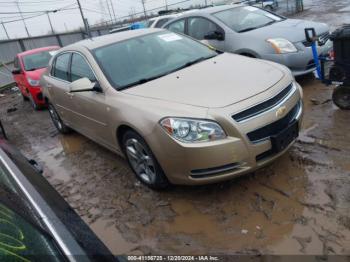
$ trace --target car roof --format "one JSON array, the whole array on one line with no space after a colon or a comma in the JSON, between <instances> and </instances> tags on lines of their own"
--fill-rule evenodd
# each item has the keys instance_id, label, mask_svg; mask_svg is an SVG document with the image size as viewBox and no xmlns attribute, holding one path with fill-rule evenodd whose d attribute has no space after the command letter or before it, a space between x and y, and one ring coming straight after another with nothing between
<instances>
[{"instance_id":1,"label":"car roof","mask_svg":"<svg viewBox=\"0 0 350 262\"><path fill-rule=\"evenodd\" d=\"M191 16L195 15L210 14L218 12L225 10L230 9L241 6L247 6L243 4L232 4L230 5L221 5L212 7L202 8L204 9L199 9L184 13L181 17Z\"/></svg>"},{"instance_id":2,"label":"car roof","mask_svg":"<svg viewBox=\"0 0 350 262\"><path fill-rule=\"evenodd\" d=\"M154 21L159 19L177 17L182 14L178 13L174 13L172 14L171 14L159 16L154 17L150 19L150 21Z\"/></svg>"},{"instance_id":3,"label":"car roof","mask_svg":"<svg viewBox=\"0 0 350 262\"><path fill-rule=\"evenodd\" d=\"M141 29L125 31L96 37L89 38L64 47L62 50L67 50L81 47L82 46L86 48L91 50L100 47L130 39L136 37L150 34L158 32L165 31L164 29L152 28L149 28L145 29Z\"/></svg>"},{"instance_id":4,"label":"car roof","mask_svg":"<svg viewBox=\"0 0 350 262\"><path fill-rule=\"evenodd\" d=\"M46 46L48 47L44 47L28 50L24 52L18 53L18 56L21 57L28 55L29 55L45 51L52 50L56 50L62 48L58 46Z\"/></svg>"}]
</instances>

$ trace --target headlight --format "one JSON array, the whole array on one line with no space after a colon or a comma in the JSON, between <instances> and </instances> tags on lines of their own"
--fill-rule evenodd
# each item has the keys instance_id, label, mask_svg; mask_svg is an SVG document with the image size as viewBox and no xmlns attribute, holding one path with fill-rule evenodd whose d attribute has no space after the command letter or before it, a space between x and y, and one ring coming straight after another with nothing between
<instances>
[{"instance_id":1,"label":"headlight","mask_svg":"<svg viewBox=\"0 0 350 262\"><path fill-rule=\"evenodd\" d=\"M178 118L165 118L160 121L160 124L167 133L176 139L183 142L203 142L216 140L226 138L226 134L219 124L213 121L196 119Z\"/></svg>"},{"instance_id":2,"label":"headlight","mask_svg":"<svg viewBox=\"0 0 350 262\"><path fill-rule=\"evenodd\" d=\"M40 84L40 80L34 80L28 77L27 76L27 80L30 85L34 87L41 85Z\"/></svg>"},{"instance_id":3,"label":"headlight","mask_svg":"<svg viewBox=\"0 0 350 262\"><path fill-rule=\"evenodd\" d=\"M267 39L267 42L269 42L278 54L289 53L297 52L298 51L294 44L287 40L282 38L277 38L275 39Z\"/></svg>"}]
</instances>

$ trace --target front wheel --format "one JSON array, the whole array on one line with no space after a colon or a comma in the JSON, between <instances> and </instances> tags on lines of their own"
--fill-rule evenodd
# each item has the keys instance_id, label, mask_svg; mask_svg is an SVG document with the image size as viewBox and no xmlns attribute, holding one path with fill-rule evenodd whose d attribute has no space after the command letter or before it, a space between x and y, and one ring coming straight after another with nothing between
<instances>
[{"instance_id":1,"label":"front wheel","mask_svg":"<svg viewBox=\"0 0 350 262\"><path fill-rule=\"evenodd\" d=\"M163 171L152 152L143 138L135 132L130 130L125 133L122 140L122 145L129 164L134 172L137 178L143 183L149 187L153 189L163 189L169 186L170 184Z\"/></svg>"},{"instance_id":2,"label":"front wheel","mask_svg":"<svg viewBox=\"0 0 350 262\"><path fill-rule=\"evenodd\" d=\"M50 103L48 103L48 110L51 118L55 126L60 133L65 134L69 133L72 130L67 126L65 125L59 116L56 110L52 104Z\"/></svg>"},{"instance_id":3,"label":"front wheel","mask_svg":"<svg viewBox=\"0 0 350 262\"><path fill-rule=\"evenodd\" d=\"M341 109L346 110L350 110L350 86L340 86L336 87L333 93L333 97L332 98L334 103Z\"/></svg>"}]
</instances>

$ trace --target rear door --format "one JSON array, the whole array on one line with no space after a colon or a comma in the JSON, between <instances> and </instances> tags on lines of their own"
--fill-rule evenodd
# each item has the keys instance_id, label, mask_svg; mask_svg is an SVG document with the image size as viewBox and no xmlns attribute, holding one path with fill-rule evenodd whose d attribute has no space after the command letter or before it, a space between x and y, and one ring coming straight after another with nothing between
<instances>
[{"instance_id":1,"label":"rear door","mask_svg":"<svg viewBox=\"0 0 350 262\"><path fill-rule=\"evenodd\" d=\"M71 115L72 109L72 94L68 92L70 90L69 86L71 81L70 76L70 72L71 52L67 52L57 56L54 61L51 71L49 75L45 77L47 90L50 94L51 102L54 106L63 121L70 126L72 126L72 119Z\"/></svg>"},{"instance_id":2,"label":"rear door","mask_svg":"<svg viewBox=\"0 0 350 262\"><path fill-rule=\"evenodd\" d=\"M104 92L86 91L88 92L82 92L74 93L71 99L72 103L72 116L74 123L78 123L80 125L75 128L85 135L107 146L111 138L111 135L108 129L107 119L108 113L105 94ZM74 52L72 56L71 69L71 78L72 82L85 77L89 79L90 81L98 84L98 80L93 70L88 61L82 53Z\"/></svg>"}]
</instances>

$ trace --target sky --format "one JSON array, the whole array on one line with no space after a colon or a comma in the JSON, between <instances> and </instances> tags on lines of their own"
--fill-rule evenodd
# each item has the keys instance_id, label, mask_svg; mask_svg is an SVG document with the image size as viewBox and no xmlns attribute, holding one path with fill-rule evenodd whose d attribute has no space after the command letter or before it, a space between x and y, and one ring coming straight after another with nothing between
<instances>
[{"instance_id":1,"label":"sky","mask_svg":"<svg viewBox=\"0 0 350 262\"><path fill-rule=\"evenodd\" d=\"M27 37L27 35L23 21L13 21L20 19L19 7L24 17L34 17L24 20L30 36L44 35L51 32L48 16L49 14L55 33L59 33L74 30L84 25L77 4L77 0L18 0L18 6L15 0L0 0L0 23L4 21L4 25L8 34L11 39L16 38ZM113 5L115 14L118 18L128 16L132 11L137 13L143 11L141 0L80 0L83 9L84 15L87 18L90 25L110 20L110 17L107 6L108 1L111 11L111 1ZM192 4L205 4L205 0L145 0L146 11L165 6L166 1L172 7L187 7ZM2 25L0 24L0 40L7 39L6 33ZM206 0L210 4L219 0ZM45 11L51 11L58 10L56 13L50 12L46 15ZM185 2L180 4L172 5L180 2Z\"/></svg>"}]
</instances>

